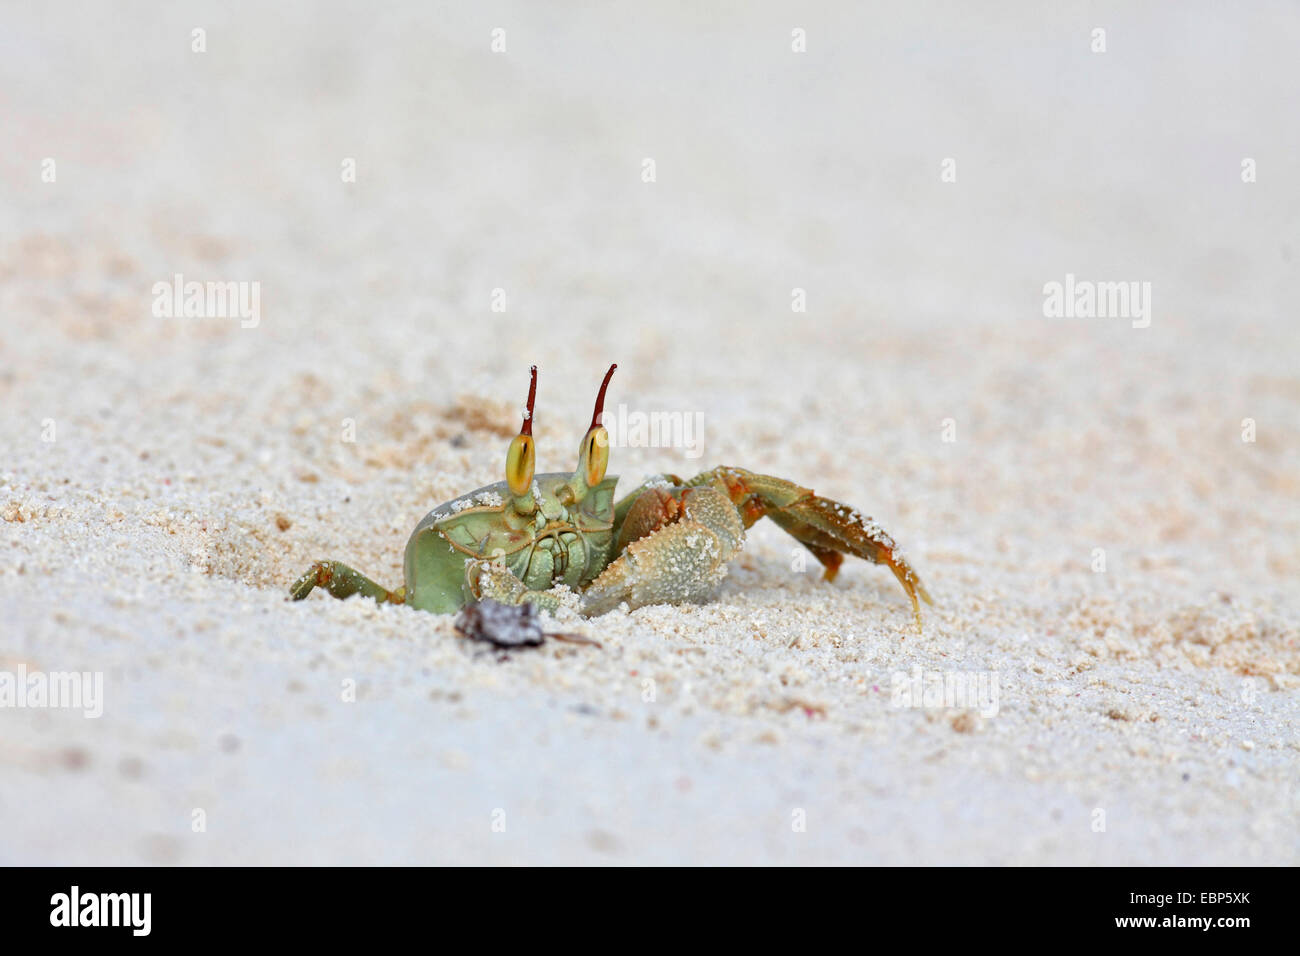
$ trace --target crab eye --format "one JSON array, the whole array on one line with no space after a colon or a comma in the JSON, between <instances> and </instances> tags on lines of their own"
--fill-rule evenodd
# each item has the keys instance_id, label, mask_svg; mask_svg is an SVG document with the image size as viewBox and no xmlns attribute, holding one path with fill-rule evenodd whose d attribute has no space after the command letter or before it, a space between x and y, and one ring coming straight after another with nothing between
<instances>
[{"instance_id":1,"label":"crab eye","mask_svg":"<svg viewBox=\"0 0 1300 956\"><path fill-rule=\"evenodd\" d=\"M598 485L604 478L608 466L609 454L609 434L603 426L596 426L587 433L580 451L581 458L585 463L585 481L590 488Z\"/></svg>"},{"instance_id":2,"label":"crab eye","mask_svg":"<svg viewBox=\"0 0 1300 956\"><path fill-rule=\"evenodd\" d=\"M598 393L591 423L580 447L578 474L589 488L598 485L604 478L608 464L609 435L602 423L603 409L607 388L617 365L612 364L605 375Z\"/></svg>"},{"instance_id":3,"label":"crab eye","mask_svg":"<svg viewBox=\"0 0 1300 956\"><path fill-rule=\"evenodd\" d=\"M506 468L506 479L512 493L517 496L523 496L530 490L535 468L535 445L531 435L520 434L513 438L508 450Z\"/></svg>"},{"instance_id":4,"label":"crab eye","mask_svg":"<svg viewBox=\"0 0 1300 956\"><path fill-rule=\"evenodd\" d=\"M533 415L535 402L537 379L537 367L533 365L530 369L530 386L527 403L520 432L512 441L508 450L506 466L506 481L512 493L519 498L530 493L535 467L535 444L532 435Z\"/></svg>"}]
</instances>

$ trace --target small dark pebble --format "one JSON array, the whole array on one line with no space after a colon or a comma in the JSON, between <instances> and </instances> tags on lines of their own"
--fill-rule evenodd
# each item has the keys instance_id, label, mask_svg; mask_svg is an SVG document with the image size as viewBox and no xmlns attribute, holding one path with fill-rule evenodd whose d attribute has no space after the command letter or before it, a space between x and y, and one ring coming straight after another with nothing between
<instances>
[{"instance_id":1,"label":"small dark pebble","mask_svg":"<svg viewBox=\"0 0 1300 956\"><path fill-rule=\"evenodd\" d=\"M529 603L509 606L487 598L464 606L455 619L454 628L467 639L488 643L498 649L506 650L527 647L540 647L548 637L565 642L600 647L599 643L581 635L560 633L544 634L536 605Z\"/></svg>"},{"instance_id":2,"label":"small dark pebble","mask_svg":"<svg viewBox=\"0 0 1300 956\"><path fill-rule=\"evenodd\" d=\"M615 836L607 831L597 829L589 832L586 838L589 847L597 852L608 854L618 854L621 848L619 841Z\"/></svg>"},{"instance_id":3,"label":"small dark pebble","mask_svg":"<svg viewBox=\"0 0 1300 956\"><path fill-rule=\"evenodd\" d=\"M507 605L491 600L482 600L465 605L456 617L454 626L463 636L471 640L487 642L498 648L536 647L542 645L545 639L535 606L529 603L517 605Z\"/></svg>"},{"instance_id":4,"label":"small dark pebble","mask_svg":"<svg viewBox=\"0 0 1300 956\"><path fill-rule=\"evenodd\" d=\"M152 864L159 864L163 865L176 863L183 857L184 845L175 836L159 833L150 833L141 838L139 842L139 851L144 860Z\"/></svg>"},{"instance_id":5,"label":"small dark pebble","mask_svg":"<svg viewBox=\"0 0 1300 956\"><path fill-rule=\"evenodd\" d=\"M89 765L90 759L89 753L85 749L78 747L69 747L60 752L59 758L62 765L65 769L72 771L79 771L84 769Z\"/></svg>"}]
</instances>

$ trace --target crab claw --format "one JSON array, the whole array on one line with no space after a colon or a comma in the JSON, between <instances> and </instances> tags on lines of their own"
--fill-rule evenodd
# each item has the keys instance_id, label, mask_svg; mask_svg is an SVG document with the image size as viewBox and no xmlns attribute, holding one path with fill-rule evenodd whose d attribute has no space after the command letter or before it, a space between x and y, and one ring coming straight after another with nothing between
<instances>
[{"instance_id":1,"label":"crab claw","mask_svg":"<svg viewBox=\"0 0 1300 956\"><path fill-rule=\"evenodd\" d=\"M723 491L712 487L679 488L674 495L664 494L658 489L647 489L641 496L630 524L638 528L634 539L620 548L621 552L583 593L582 613L589 616L602 614L625 602L631 610L649 604L703 602L727 573L727 564L743 545L744 530L741 518Z\"/></svg>"}]
</instances>

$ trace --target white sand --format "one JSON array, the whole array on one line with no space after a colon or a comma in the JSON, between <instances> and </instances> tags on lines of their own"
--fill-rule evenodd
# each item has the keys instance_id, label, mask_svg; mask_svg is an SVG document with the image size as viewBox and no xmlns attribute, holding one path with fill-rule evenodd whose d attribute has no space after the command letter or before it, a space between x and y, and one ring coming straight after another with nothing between
<instances>
[{"instance_id":1,"label":"white sand","mask_svg":"<svg viewBox=\"0 0 1300 956\"><path fill-rule=\"evenodd\" d=\"M0 36L0 407L0 670L102 671L105 713L0 708L0 863L475 862L1293 863L1300 859L1300 506L1297 180L1300 14L1282 2L1230 13L1211 3L1083 13L1024 4L976 17L951 4L876 17L844 6L733 5L721 19L638 4L592 7L573 23L523 2L372 18L365 3L268 15L259 5L11 8ZM734 464L791 478L871 513L904 547L937 599L920 634L887 571L853 561L832 586L791 568L795 543L768 523L756 527L715 602L562 622L602 641L604 650L556 645L500 663L455 639L449 618L355 600L286 602L285 588L315 558L339 558L396 587L406 535L430 507L498 478L532 362L541 366L537 430L542 468L571 468L601 372L618 360L609 405L704 414L702 458L675 447L614 449L626 489L649 473ZM151 285L173 276L261 282L261 321L154 318ZM1042 287L1066 276L1152 282L1152 319L1044 319ZM918 669L999 677L998 714L892 706L893 675ZM1108 53L1088 51L1091 27L1108 28ZM789 52L794 26L808 29L808 53ZM489 53L491 28L506 28L507 53ZM1241 158L1257 160L1258 183L1241 183ZM207 28L207 53L189 51L194 26ZM793 287L807 289L808 312L791 313ZM939 181L944 157L957 159L957 183ZM340 182L343 158L356 158L358 182ZM493 288L506 289L507 312L489 311Z\"/></svg>"}]
</instances>

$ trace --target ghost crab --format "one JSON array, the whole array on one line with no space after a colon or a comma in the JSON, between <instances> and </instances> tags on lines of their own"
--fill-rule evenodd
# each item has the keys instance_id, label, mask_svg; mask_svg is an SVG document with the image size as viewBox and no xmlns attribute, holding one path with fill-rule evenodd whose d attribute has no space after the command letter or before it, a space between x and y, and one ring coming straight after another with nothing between
<instances>
[{"instance_id":1,"label":"ghost crab","mask_svg":"<svg viewBox=\"0 0 1300 956\"><path fill-rule=\"evenodd\" d=\"M338 599L361 594L382 603L404 604L434 613L449 613L482 598L516 606L526 601L553 612L563 601L560 584L579 593L578 611L587 617L602 614L625 603L631 610L649 604L701 602L709 597L743 544L745 530L765 515L803 544L824 567L824 580L834 580L846 553L889 567L911 600L918 628L920 624L919 600L931 599L888 533L857 511L783 479L734 467L718 467L685 481L673 475L655 476L616 503L617 476L607 476L609 435L602 423L604 397L616 365L611 365L600 387L591 424L580 446L576 471L534 475L535 451L532 429L538 370L533 366L523 424L507 450L505 479L435 508L415 528L406 547L403 586L390 591L346 565L331 561L316 562L291 588L290 597L301 601L319 586Z\"/></svg>"}]
</instances>

